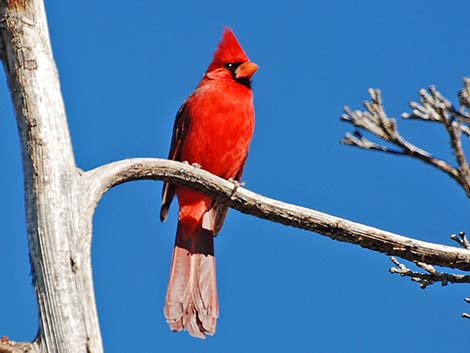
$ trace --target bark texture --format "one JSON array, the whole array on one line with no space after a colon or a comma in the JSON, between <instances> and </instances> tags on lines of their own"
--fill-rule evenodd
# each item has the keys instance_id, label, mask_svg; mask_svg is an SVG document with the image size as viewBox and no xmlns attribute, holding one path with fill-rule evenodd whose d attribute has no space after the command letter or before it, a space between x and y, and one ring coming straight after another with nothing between
<instances>
[{"instance_id":1,"label":"bark texture","mask_svg":"<svg viewBox=\"0 0 470 353\"><path fill-rule=\"evenodd\" d=\"M0 1L1 13L1 32L2 57L14 105L21 142L25 184L27 229L32 270L40 313L40 326L34 345L38 345L41 352L68 353L88 352L97 353L102 352L100 332L96 313L90 262L91 220L84 220L79 213L81 198L79 183L80 172L76 168L57 71L52 54L44 6L43 2L38 0L24 1Z\"/></svg>"}]
</instances>

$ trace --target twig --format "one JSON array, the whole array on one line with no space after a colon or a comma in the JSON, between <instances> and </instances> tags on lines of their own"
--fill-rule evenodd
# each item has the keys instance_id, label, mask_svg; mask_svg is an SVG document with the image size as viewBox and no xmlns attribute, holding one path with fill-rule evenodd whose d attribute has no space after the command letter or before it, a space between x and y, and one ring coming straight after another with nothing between
<instances>
[{"instance_id":1,"label":"twig","mask_svg":"<svg viewBox=\"0 0 470 353\"><path fill-rule=\"evenodd\" d=\"M470 250L470 243L467 238L465 232L459 232L458 235L454 234L451 235L450 238L455 241L462 247L465 249Z\"/></svg>"},{"instance_id":2,"label":"twig","mask_svg":"<svg viewBox=\"0 0 470 353\"><path fill-rule=\"evenodd\" d=\"M464 85L463 89L459 91L459 94L458 94L461 107L468 109L470 109L470 78L464 78Z\"/></svg>"},{"instance_id":3,"label":"twig","mask_svg":"<svg viewBox=\"0 0 470 353\"><path fill-rule=\"evenodd\" d=\"M469 114L463 110L458 110L446 99L438 92L434 86L430 86L429 92L424 89L418 90L421 97L420 102L410 102L410 106L413 110L411 114L407 113L402 113L402 118L407 119L412 119L425 121L442 123L445 118L451 120L453 125L456 126L461 122L470 123L470 114ZM470 128L464 124L461 128L462 132L468 136L470 136ZM443 116L442 112L446 112L450 113L450 116ZM463 92L464 90L459 91Z\"/></svg>"},{"instance_id":4,"label":"twig","mask_svg":"<svg viewBox=\"0 0 470 353\"><path fill-rule=\"evenodd\" d=\"M426 273L414 271L406 267L403 263L399 262L393 255L390 259L397 267L391 267L389 271L400 275L404 277L410 277L412 281L420 283L420 287L424 289L428 286L438 282L440 282L442 286L446 286L449 283L470 283L470 275L452 274L440 272L435 269L432 265L414 260L414 264L426 271Z\"/></svg>"},{"instance_id":5,"label":"twig","mask_svg":"<svg viewBox=\"0 0 470 353\"><path fill-rule=\"evenodd\" d=\"M372 100L364 103L366 111L351 111L349 107L345 107L341 118L359 129L370 133L387 143L391 144L394 148L371 141L363 136L357 131L353 134L347 132L341 143L365 149L378 151L398 155L413 157L446 173L462 186L468 197L470 197L470 169L463 150L461 139L462 132L470 137L470 115L464 108L470 107L470 79L466 78L464 82L464 87L459 93L462 109L458 110L432 85L427 91L423 89L419 91L421 98L420 102L411 102L412 114L405 113L401 116L406 119L418 119L424 121L430 121L442 124L448 133L452 150L456 157L457 167L444 160L434 157L431 153L411 143L398 133L396 120L388 117L383 107L380 90L369 89Z\"/></svg>"},{"instance_id":6,"label":"twig","mask_svg":"<svg viewBox=\"0 0 470 353\"><path fill-rule=\"evenodd\" d=\"M461 316L463 318L470 319L470 313L462 313ZM464 301L467 303L470 303L470 298L466 297L465 299L464 297Z\"/></svg>"},{"instance_id":7,"label":"twig","mask_svg":"<svg viewBox=\"0 0 470 353\"><path fill-rule=\"evenodd\" d=\"M359 131L355 131L353 134L349 133L346 133L344 138L341 141L342 144L351 145L365 149L380 151L392 154L405 155L404 152L396 149L392 149L385 146L374 143L369 140L363 136Z\"/></svg>"}]
</instances>

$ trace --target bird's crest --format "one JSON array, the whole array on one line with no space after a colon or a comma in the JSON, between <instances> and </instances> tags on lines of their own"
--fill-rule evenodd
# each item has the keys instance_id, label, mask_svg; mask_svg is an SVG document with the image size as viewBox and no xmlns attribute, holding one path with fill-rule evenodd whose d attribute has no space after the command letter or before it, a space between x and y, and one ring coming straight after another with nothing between
<instances>
[{"instance_id":1,"label":"bird's crest","mask_svg":"<svg viewBox=\"0 0 470 353\"><path fill-rule=\"evenodd\" d=\"M227 63L247 62L249 59L245 52L239 43L234 33L229 27L225 26L222 38L214 54L213 60L208 69L207 72L209 72L217 68L223 67Z\"/></svg>"}]
</instances>

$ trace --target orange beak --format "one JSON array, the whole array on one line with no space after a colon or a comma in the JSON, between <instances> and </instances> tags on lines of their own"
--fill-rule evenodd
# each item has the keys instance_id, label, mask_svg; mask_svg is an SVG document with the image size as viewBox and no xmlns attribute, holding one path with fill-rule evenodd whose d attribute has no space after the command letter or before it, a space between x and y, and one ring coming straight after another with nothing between
<instances>
[{"instance_id":1,"label":"orange beak","mask_svg":"<svg viewBox=\"0 0 470 353\"><path fill-rule=\"evenodd\" d=\"M244 78L248 79L252 79L251 78L258 69L258 65L252 62L246 62L242 64L236 69L235 74L236 79Z\"/></svg>"}]
</instances>

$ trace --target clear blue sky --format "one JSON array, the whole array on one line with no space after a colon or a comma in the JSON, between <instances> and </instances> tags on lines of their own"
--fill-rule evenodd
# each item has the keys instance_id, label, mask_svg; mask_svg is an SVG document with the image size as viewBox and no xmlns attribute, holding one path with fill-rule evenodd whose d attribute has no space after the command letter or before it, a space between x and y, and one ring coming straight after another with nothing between
<instances>
[{"instance_id":1,"label":"clear blue sky","mask_svg":"<svg viewBox=\"0 0 470 353\"><path fill-rule=\"evenodd\" d=\"M359 109L369 87L381 87L387 111L394 117L408 110L407 101L417 99L417 89L434 84L453 101L465 75L470 75L470 1L291 1L287 2L153 1L54 1L46 2L54 52L60 74L77 163L84 170L125 157L166 157L174 116L183 99L195 87L207 67L225 24L232 27L251 59L260 65L254 84L257 119L256 132L244 176L248 188L262 194L424 240L449 244L448 234L464 230L470 232L470 203L462 189L444 174L415 161L363 151L340 145L338 141L350 128L339 120L344 104ZM218 279L221 312L216 335L203 341L169 331L162 312L176 224L175 206L164 225L157 218L162 183L145 181L121 185L105 195L94 217L93 263L98 307L106 352L116 353L191 352L408 353L468 352L470 322L460 318L461 313L470 308L462 299L470 294L470 286L433 286L423 291L413 282L388 273L390 262L386 256L306 232L271 223L232 211L216 243ZM0 164L4 166L0 179L2 194L0 201L0 275L2 279L0 333L17 340L32 340L37 330L37 312L29 267L24 219L23 185L18 136L3 73L0 95ZM443 128L416 122L400 122L401 131L413 141L445 158L452 158Z\"/></svg>"}]
</instances>

